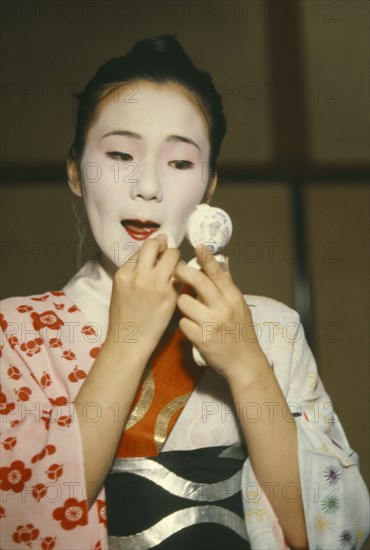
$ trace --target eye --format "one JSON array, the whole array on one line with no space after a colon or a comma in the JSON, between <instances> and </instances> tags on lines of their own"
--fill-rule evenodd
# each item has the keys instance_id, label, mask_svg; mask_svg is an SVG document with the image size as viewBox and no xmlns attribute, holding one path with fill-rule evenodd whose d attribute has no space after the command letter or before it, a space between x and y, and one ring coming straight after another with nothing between
<instances>
[{"instance_id":1,"label":"eye","mask_svg":"<svg viewBox=\"0 0 370 550\"><path fill-rule=\"evenodd\" d=\"M116 151L111 151L113 152L107 152L107 155L111 158L115 160L123 161L125 162L134 160L133 159L133 157L127 153L124 153Z\"/></svg>"},{"instance_id":2,"label":"eye","mask_svg":"<svg viewBox=\"0 0 370 550\"><path fill-rule=\"evenodd\" d=\"M194 165L192 162L184 160L173 160L175 161L170 161L168 164L172 167L173 167L179 170L185 170L190 169L194 167Z\"/></svg>"}]
</instances>

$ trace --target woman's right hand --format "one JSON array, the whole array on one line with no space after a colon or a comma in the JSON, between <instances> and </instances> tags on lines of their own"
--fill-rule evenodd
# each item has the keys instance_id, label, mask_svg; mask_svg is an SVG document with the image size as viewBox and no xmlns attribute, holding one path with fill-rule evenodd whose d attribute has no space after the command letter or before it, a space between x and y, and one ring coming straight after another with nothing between
<instances>
[{"instance_id":1,"label":"woman's right hand","mask_svg":"<svg viewBox=\"0 0 370 550\"><path fill-rule=\"evenodd\" d=\"M79 391L74 402L80 426L83 448L87 498L90 505L97 497L113 461L122 432L145 367L167 326L175 309L179 291L173 273L180 256L179 250L167 247L167 236L163 235L145 241L141 249L130 258L114 275L109 317L110 326L107 337L97 357ZM85 407L93 402L99 405L102 414L97 422L91 422L84 414ZM113 408L118 414L117 420L113 420L112 413ZM134 334L132 328L138 329Z\"/></svg>"},{"instance_id":2,"label":"woman's right hand","mask_svg":"<svg viewBox=\"0 0 370 550\"><path fill-rule=\"evenodd\" d=\"M180 251L175 248L168 248L166 234L160 234L154 238L146 240L140 250L130 257L116 272L113 278L113 285L109 316L109 329L105 345L110 346L114 344L129 343L137 348L137 353L146 360L150 357L167 327L174 312L179 291L179 284L172 275L180 257Z\"/></svg>"}]
</instances>

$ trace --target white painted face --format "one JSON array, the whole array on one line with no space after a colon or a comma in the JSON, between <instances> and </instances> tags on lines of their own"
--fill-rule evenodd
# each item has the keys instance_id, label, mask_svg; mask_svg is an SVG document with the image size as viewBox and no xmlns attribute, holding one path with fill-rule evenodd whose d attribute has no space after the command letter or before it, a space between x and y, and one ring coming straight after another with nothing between
<instances>
[{"instance_id":1,"label":"white painted face","mask_svg":"<svg viewBox=\"0 0 370 550\"><path fill-rule=\"evenodd\" d=\"M169 236L169 246L179 246L185 235L187 220L196 205L202 201L207 187L210 148L207 122L202 111L193 98L181 87L175 84L157 84L139 80L136 94L123 94L115 90L102 100L87 134L85 149L81 161L82 193L93 234L102 251L102 263L112 263L119 267L142 245L145 239L163 232Z\"/></svg>"}]
</instances>

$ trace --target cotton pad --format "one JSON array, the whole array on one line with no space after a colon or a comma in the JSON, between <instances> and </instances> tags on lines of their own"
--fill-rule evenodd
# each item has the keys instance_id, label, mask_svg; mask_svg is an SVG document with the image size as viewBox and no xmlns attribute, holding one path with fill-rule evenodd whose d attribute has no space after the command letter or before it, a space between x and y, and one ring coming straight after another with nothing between
<instances>
[{"instance_id":1,"label":"cotton pad","mask_svg":"<svg viewBox=\"0 0 370 550\"><path fill-rule=\"evenodd\" d=\"M207 204L199 204L195 209L189 218L186 227L186 235L191 244L195 247L200 244L207 244L211 252L215 254L221 250L230 240L232 233L232 223L228 214L220 208L211 206Z\"/></svg>"}]
</instances>

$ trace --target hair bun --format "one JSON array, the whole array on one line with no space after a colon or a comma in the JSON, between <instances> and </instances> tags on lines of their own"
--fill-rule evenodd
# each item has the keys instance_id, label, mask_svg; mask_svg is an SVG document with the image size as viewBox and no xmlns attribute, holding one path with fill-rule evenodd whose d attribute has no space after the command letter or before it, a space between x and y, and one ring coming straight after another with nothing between
<instances>
[{"instance_id":1,"label":"hair bun","mask_svg":"<svg viewBox=\"0 0 370 550\"><path fill-rule=\"evenodd\" d=\"M194 67L192 62L177 39L175 34L169 34L167 35L163 35L146 38L138 41L128 53L128 57L132 58L156 58L157 60L161 57L171 60L181 62L182 65L186 64L190 67Z\"/></svg>"}]
</instances>

